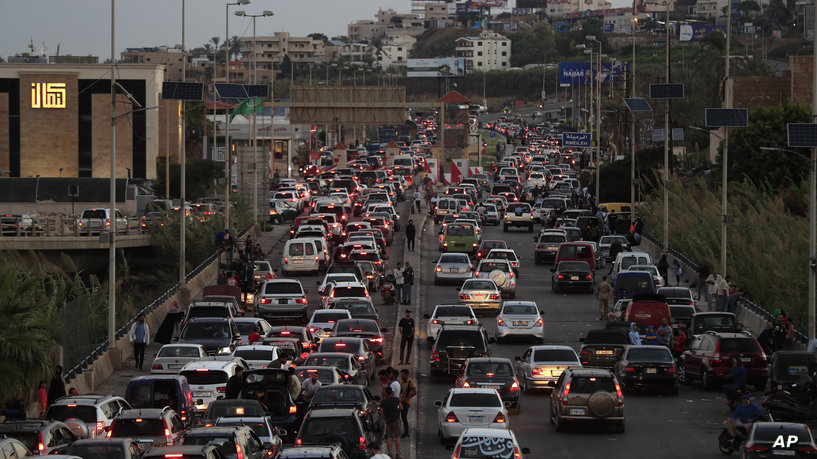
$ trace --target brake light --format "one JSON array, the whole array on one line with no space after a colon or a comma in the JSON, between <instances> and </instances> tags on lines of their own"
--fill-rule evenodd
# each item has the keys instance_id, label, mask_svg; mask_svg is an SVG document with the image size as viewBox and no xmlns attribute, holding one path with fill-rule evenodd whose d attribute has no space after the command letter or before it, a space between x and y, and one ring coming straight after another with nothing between
<instances>
[{"instance_id":1,"label":"brake light","mask_svg":"<svg viewBox=\"0 0 817 459\"><path fill-rule=\"evenodd\" d=\"M365 356L358 356L358 360L360 361L364 361L366 360Z\"/></svg>"},{"instance_id":2,"label":"brake light","mask_svg":"<svg viewBox=\"0 0 817 459\"><path fill-rule=\"evenodd\" d=\"M456 447L455 451L453 452L452 459L459 459L459 454L461 449L461 445L459 443Z\"/></svg>"},{"instance_id":3,"label":"brake light","mask_svg":"<svg viewBox=\"0 0 817 459\"><path fill-rule=\"evenodd\" d=\"M543 319L541 318L539 318L536 323L537 326L543 326Z\"/></svg>"},{"instance_id":4,"label":"brake light","mask_svg":"<svg viewBox=\"0 0 817 459\"><path fill-rule=\"evenodd\" d=\"M467 381L464 382L462 387L465 388L470 388L471 386L469 382Z\"/></svg>"},{"instance_id":5,"label":"brake light","mask_svg":"<svg viewBox=\"0 0 817 459\"><path fill-rule=\"evenodd\" d=\"M500 299L500 295L495 293L496 294L491 294L489 295L489 299L496 300L496 299Z\"/></svg>"},{"instance_id":6,"label":"brake light","mask_svg":"<svg viewBox=\"0 0 817 459\"><path fill-rule=\"evenodd\" d=\"M383 343L384 339L381 337L377 337L379 338L372 338L368 340L375 343Z\"/></svg>"},{"instance_id":7,"label":"brake light","mask_svg":"<svg viewBox=\"0 0 817 459\"><path fill-rule=\"evenodd\" d=\"M812 446L807 446L798 448L797 449L798 452L811 453L817 453L817 448L816 448Z\"/></svg>"},{"instance_id":8,"label":"brake light","mask_svg":"<svg viewBox=\"0 0 817 459\"><path fill-rule=\"evenodd\" d=\"M460 299L465 300L470 299L470 295L469 294L461 293L460 292L459 297Z\"/></svg>"},{"instance_id":9,"label":"brake light","mask_svg":"<svg viewBox=\"0 0 817 459\"><path fill-rule=\"evenodd\" d=\"M563 274L558 274L557 277L557 279L561 279L560 280L565 278Z\"/></svg>"},{"instance_id":10,"label":"brake light","mask_svg":"<svg viewBox=\"0 0 817 459\"><path fill-rule=\"evenodd\" d=\"M585 277L586 280L592 280L592 276L591 274L587 274Z\"/></svg>"},{"instance_id":11,"label":"brake light","mask_svg":"<svg viewBox=\"0 0 817 459\"><path fill-rule=\"evenodd\" d=\"M441 272L442 270L440 266L437 266L435 269L436 272Z\"/></svg>"},{"instance_id":12,"label":"brake light","mask_svg":"<svg viewBox=\"0 0 817 459\"><path fill-rule=\"evenodd\" d=\"M169 453L164 455L165 458L183 458L184 456L184 454L178 453Z\"/></svg>"},{"instance_id":13,"label":"brake light","mask_svg":"<svg viewBox=\"0 0 817 459\"><path fill-rule=\"evenodd\" d=\"M623 405L623 395L619 384L616 381L615 385L618 401L618 405L621 406Z\"/></svg>"},{"instance_id":14,"label":"brake light","mask_svg":"<svg viewBox=\"0 0 817 459\"><path fill-rule=\"evenodd\" d=\"M544 374L544 370L540 368L532 368L531 371L531 375L534 376L543 376Z\"/></svg>"},{"instance_id":15,"label":"brake light","mask_svg":"<svg viewBox=\"0 0 817 459\"><path fill-rule=\"evenodd\" d=\"M152 370L162 370L163 368L164 367L160 364L155 364L151 366Z\"/></svg>"},{"instance_id":16,"label":"brake light","mask_svg":"<svg viewBox=\"0 0 817 459\"><path fill-rule=\"evenodd\" d=\"M458 418L457 417L454 412L449 412L446 417L445 419L447 423L452 423L459 422Z\"/></svg>"},{"instance_id":17,"label":"brake light","mask_svg":"<svg viewBox=\"0 0 817 459\"><path fill-rule=\"evenodd\" d=\"M367 449L367 445L365 437L361 436L359 438L358 445L359 451L366 451Z\"/></svg>"},{"instance_id":18,"label":"brake light","mask_svg":"<svg viewBox=\"0 0 817 459\"><path fill-rule=\"evenodd\" d=\"M197 372L207 372L210 370L205 368L204 368L200 368L195 370Z\"/></svg>"},{"instance_id":19,"label":"brake light","mask_svg":"<svg viewBox=\"0 0 817 459\"><path fill-rule=\"evenodd\" d=\"M296 414L297 412L297 406L295 405L291 405L289 408L289 414Z\"/></svg>"},{"instance_id":20,"label":"brake light","mask_svg":"<svg viewBox=\"0 0 817 459\"><path fill-rule=\"evenodd\" d=\"M518 392L519 390L519 385L517 379L516 381L515 379L510 388L510 392Z\"/></svg>"},{"instance_id":21,"label":"brake light","mask_svg":"<svg viewBox=\"0 0 817 459\"><path fill-rule=\"evenodd\" d=\"M501 412L499 412L496 416L493 421L493 423L504 423L506 422L506 418L504 414Z\"/></svg>"},{"instance_id":22,"label":"brake light","mask_svg":"<svg viewBox=\"0 0 817 459\"><path fill-rule=\"evenodd\" d=\"M749 445L751 446L746 446L744 447L745 451L749 451L760 452L769 451L770 449L769 447L760 445Z\"/></svg>"},{"instance_id":23,"label":"brake light","mask_svg":"<svg viewBox=\"0 0 817 459\"><path fill-rule=\"evenodd\" d=\"M437 324L441 323L436 319L434 319L430 322L433 324Z\"/></svg>"},{"instance_id":24,"label":"brake light","mask_svg":"<svg viewBox=\"0 0 817 459\"><path fill-rule=\"evenodd\" d=\"M438 362L440 361L439 354L437 351L433 351L435 352L432 352L430 358L432 361L436 361Z\"/></svg>"},{"instance_id":25,"label":"brake light","mask_svg":"<svg viewBox=\"0 0 817 459\"><path fill-rule=\"evenodd\" d=\"M625 373L630 374L635 374L636 372L635 368L632 366L627 366L625 370Z\"/></svg>"},{"instance_id":26,"label":"brake light","mask_svg":"<svg viewBox=\"0 0 817 459\"><path fill-rule=\"evenodd\" d=\"M217 392L225 392L226 388L226 386L220 386L216 388Z\"/></svg>"},{"instance_id":27,"label":"brake light","mask_svg":"<svg viewBox=\"0 0 817 459\"><path fill-rule=\"evenodd\" d=\"M503 326L504 322L505 321L501 318L498 318L497 321L497 326Z\"/></svg>"},{"instance_id":28,"label":"brake light","mask_svg":"<svg viewBox=\"0 0 817 459\"><path fill-rule=\"evenodd\" d=\"M284 257L284 263L287 264L288 262L288 257Z\"/></svg>"},{"instance_id":29,"label":"brake light","mask_svg":"<svg viewBox=\"0 0 817 459\"><path fill-rule=\"evenodd\" d=\"M302 440L303 439L299 438L297 440L296 438L295 445L298 446L302 446Z\"/></svg>"},{"instance_id":30,"label":"brake light","mask_svg":"<svg viewBox=\"0 0 817 459\"><path fill-rule=\"evenodd\" d=\"M112 436L112 429L108 431L105 436L107 438L111 438Z\"/></svg>"},{"instance_id":31,"label":"brake light","mask_svg":"<svg viewBox=\"0 0 817 459\"><path fill-rule=\"evenodd\" d=\"M677 372L676 366L674 365L673 365L669 367L666 372L668 374L676 374Z\"/></svg>"},{"instance_id":32,"label":"brake light","mask_svg":"<svg viewBox=\"0 0 817 459\"><path fill-rule=\"evenodd\" d=\"M174 441L170 430L165 422L164 434L166 443L167 446L171 446L174 445Z\"/></svg>"},{"instance_id":33,"label":"brake light","mask_svg":"<svg viewBox=\"0 0 817 459\"><path fill-rule=\"evenodd\" d=\"M570 388L571 383L567 383L564 390L561 400L563 405L567 405L568 404L568 400L567 398L569 394Z\"/></svg>"},{"instance_id":34,"label":"brake light","mask_svg":"<svg viewBox=\"0 0 817 459\"><path fill-rule=\"evenodd\" d=\"M39 453L42 454L44 453L45 448L42 436L42 434L38 432L38 448L37 448Z\"/></svg>"},{"instance_id":35,"label":"brake light","mask_svg":"<svg viewBox=\"0 0 817 459\"><path fill-rule=\"evenodd\" d=\"M97 434L98 434L103 431L104 431L105 427L105 423L102 421L98 421L96 424L96 430Z\"/></svg>"},{"instance_id":36,"label":"brake light","mask_svg":"<svg viewBox=\"0 0 817 459\"><path fill-rule=\"evenodd\" d=\"M301 304L307 304L307 299L304 297L296 300L296 303Z\"/></svg>"}]
</instances>

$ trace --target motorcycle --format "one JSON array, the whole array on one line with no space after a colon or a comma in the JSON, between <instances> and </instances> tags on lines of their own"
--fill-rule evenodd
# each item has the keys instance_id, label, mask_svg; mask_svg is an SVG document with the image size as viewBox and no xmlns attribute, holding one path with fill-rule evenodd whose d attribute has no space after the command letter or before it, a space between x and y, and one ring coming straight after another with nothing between
<instances>
[{"instance_id":1,"label":"motorcycle","mask_svg":"<svg viewBox=\"0 0 817 459\"><path fill-rule=\"evenodd\" d=\"M741 400L744 395L750 395L750 391L746 387L742 387L734 390L732 394L732 399L728 400L728 404L730 412L734 412L741 403Z\"/></svg>"},{"instance_id":2,"label":"motorcycle","mask_svg":"<svg viewBox=\"0 0 817 459\"><path fill-rule=\"evenodd\" d=\"M722 454L729 455L736 451L738 451L745 440L748 432L742 427L735 427L735 437L731 436L727 428L723 428L718 438L719 448Z\"/></svg>"},{"instance_id":3,"label":"motorcycle","mask_svg":"<svg viewBox=\"0 0 817 459\"><path fill-rule=\"evenodd\" d=\"M761 405L775 420L795 422L817 419L817 400L810 396L808 392L803 393L783 391L769 393Z\"/></svg>"},{"instance_id":4,"label":"motorcycle","mask_svg":"<svg viewBox=\"0 0 817 459\"><path fill-rule=\"evenodd\" d=\"M386 276L381 276L381 285L380 289L381 293L381 297L384 304L393 304L395 301L396 293L395 280L393 275Z\"/></svg>"}]
</instances>

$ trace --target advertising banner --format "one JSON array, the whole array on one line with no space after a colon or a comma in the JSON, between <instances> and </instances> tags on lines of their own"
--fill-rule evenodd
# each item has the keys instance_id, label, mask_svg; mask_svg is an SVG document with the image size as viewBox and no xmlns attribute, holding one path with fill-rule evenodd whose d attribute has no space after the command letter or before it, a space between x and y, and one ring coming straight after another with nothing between
<instances>
[{"instance_id":1,"label":"advertising banner","mask_svg":"<svg viewBox=\"0 0 817 459\"><path fill-rule=\"evenodd\" d=\"M643 12L666 12L669 8L669 11L673 11L674 6L672 1L664 0L642 0Z\"/></svg>"},{"instance_id":2,"label":"advertising banner","mask_svg":"<svg viewBox=\"0 0 817 459\"><path fill-rule=\"evenodd\" d=\"M560 75L559 82L561 86L582 85L589 85L591 76L590 71L591 66L589 62L576 62L572 63L560 63L559 66ZM593 77L602 82L615 81L620 77L619 75L628 71L628 64L618 65L614 68L610 62L603 62L601 73L594 70ZM594 64L594 69L598 67Z\"/></svg>"},{"instance_id":3,"label":"advertising banner","mask_svg":"<svg viewBox=\"0 0 817 459\"><path fill-rule=\"evenodd\" d=\"M472 6L485 7L498 7L503 8L507 7L508 0L471 0L470 3Z\"/></svg>"},{"instance_id":4,"label":"advertising banner","mask_svg":"<svg viewBox=\"0 0 817 459\"><path fill-rule=\"evenodd\" d=\"M700 41L705 36L714 31L721 31L725 36L725 26L721 26L708 24L706 25L681 25L679 29L679 40L683 42L696 41Z\"/></svg>"},{"instance_id":5,"label":"advertising banner","mask_svg":"<svg viewBox=\"0 0 817 459\"><path fill-rule=\"evenodd\" d=\"M435 58L431 59L407 59L407 77L461 77L465 76L465 58Z\"/></svg>"},{"instance_id":6,"label":"advertising banner","mask_svg":"<svg viewBox=\"0 0 817 459\"><path fill-rule=\"evenodd\" d=\"M516 0L516 8L539 8L543 9L547 7L547 0Z\"/></svg>"}]
</instances>

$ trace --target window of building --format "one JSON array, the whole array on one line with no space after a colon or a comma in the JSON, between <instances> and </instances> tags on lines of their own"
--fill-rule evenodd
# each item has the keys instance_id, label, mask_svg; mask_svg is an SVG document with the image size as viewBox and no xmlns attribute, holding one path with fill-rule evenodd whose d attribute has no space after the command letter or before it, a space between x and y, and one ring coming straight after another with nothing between
<instances>
[{"instance_id":1,"label":"window of building","mask_svg":"<svg viewBox=\"0 0 817 459\"><path fill-rule=\"evenodd\" d=\"M481 56L483 55L482 51L478 51L477 54L477 56Z\"/></svg>"},{"instance_id":2,"label":"window of building","mask_svg":"<svg viewBox=\"0 0 817 459\"><path fill-rule=\"evenodd\" d=\"M483 64L483 62L482 61L478 61L477 63L478 64L476 65L481 67Z\"/></svg>"},{"instance_id":3,"label":"window of building","mask_svg":"<svg viewBox=\"0 0 817 459\"><path fill-rule=\"evenodd\" d=\"M502 66L504 67L507 66L507 62L502 62Z\"/></svg>"},{"instance_id":4,"label":"window of building","mask_svg":"<svg viewBox=\"0 0 817 459\"><path fill-rule=\"evenodd\" d=\"M502 41L501 44L503 46L507 46L508 41L507 43L507 41Z\"/></svg>"},{"instance_id":5,"label":"window of building","mask_svg":"<svg viewBox=\"0 0 817 459\"><path fill-rule=\"evenodd\" d=\"M502 51L501 55L503 56L507 56L507 52L506 51Z\"/></svg>"},{"instance_id":6,"label":"window of building","mask_svg":"<svg viewBox=\"0 0 817 459\"><path fill-rule=\"evenodd\" d=\"M480 40L477 44L477 46L481 46L479 47L483 46L483 42L481 41Z\"/></svg>"}]
</instances>

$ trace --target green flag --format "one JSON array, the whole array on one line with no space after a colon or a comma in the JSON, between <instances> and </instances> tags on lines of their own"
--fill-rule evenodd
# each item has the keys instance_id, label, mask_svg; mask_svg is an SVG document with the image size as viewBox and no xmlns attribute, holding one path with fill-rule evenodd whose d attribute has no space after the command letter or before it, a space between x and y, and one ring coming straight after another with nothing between
<instances>
[{"instance_id":1,"label":"green flag","mask_svg":"<svg viewBox=\"0 0 817 459\"><path fill-rule=\"evenodd\" d=\"M246 100L240 103L232 112L229 119L231 123L236 115L249 115L253 113L254 110L256 114L262 113L263 109L263 103L261 97L254 97Z\"/></svg>"}]
</instances>

